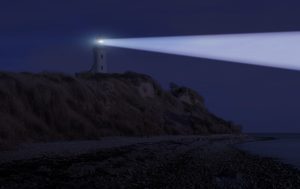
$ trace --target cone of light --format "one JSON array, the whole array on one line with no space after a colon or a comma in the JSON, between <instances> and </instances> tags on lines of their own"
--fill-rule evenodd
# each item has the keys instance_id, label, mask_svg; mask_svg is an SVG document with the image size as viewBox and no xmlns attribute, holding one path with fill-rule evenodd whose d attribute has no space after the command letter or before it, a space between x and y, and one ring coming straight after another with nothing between
<instances>
[{"instance_id":1,"label":"cone of light","mask_svg":"<svg viewBox=\"0 0 300 189\"><path fill-rule=\"evenodd\" d=\"M276 33L263 33L241 34L210 35L196 36L155 37L141 38L113 39L97 40L100 45L124 48L171 54L196 57L241 63L289 69L296 70L300 70L300 32L278 32Z\"/></svg>"}]
</instances>

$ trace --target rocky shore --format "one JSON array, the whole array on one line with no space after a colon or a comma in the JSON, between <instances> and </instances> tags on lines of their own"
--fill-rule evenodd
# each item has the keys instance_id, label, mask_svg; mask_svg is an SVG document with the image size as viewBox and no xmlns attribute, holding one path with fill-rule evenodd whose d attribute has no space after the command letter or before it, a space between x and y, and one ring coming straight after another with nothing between
<instances>
[{"instance_id":1,"label":"rocky shore","mask_svg":"<svg viewBox=\"0 0 300 189\"><path fill-rule=\"evenodd\" d=\"M300 171L270 158L264 158L247 154L235 148L234 144L244 141L246 139L241 136L227 136L193 137L189 137L131 144L126 146L100 149L94 152L70 156L46 156L28 160L22 160L0 164L0 189L45 188L161 188L264 188L268 189L275 188L300 188Z\"/></svg>"}]
</instances>

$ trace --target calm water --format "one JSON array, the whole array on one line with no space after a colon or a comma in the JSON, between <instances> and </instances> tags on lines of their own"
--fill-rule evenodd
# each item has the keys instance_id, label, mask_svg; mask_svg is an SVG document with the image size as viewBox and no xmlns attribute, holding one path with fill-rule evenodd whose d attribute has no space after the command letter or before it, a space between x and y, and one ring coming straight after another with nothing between
<instances>
[{"instance_id":1,"label":"calm water","mask_svg":"<svg viewBox=\"0 0 300 189\"><path fill-rule=\"evenodd\" d=\"M271 137L275 137L277 139L275 140L265 141L251 142L238 145L239 148L245 151L255 154L268 157L272 157L280 160L284 162L285 163L290 164L294 166L299 169L300 169L300 134L252 134L255 136Z\"/></svg>"}]
</instances>

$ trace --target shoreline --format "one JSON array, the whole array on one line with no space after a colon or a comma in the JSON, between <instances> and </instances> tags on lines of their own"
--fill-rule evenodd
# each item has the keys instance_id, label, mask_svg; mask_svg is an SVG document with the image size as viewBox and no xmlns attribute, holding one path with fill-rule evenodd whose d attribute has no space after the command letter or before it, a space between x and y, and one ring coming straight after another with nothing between
<instances>
[{"instance_id":1,"label":"shoreline","mask_svg":"<svg viewBox=\"0 0 300 189\"><path fill-rule=\"evenodd\" d=\"M36 158L40 158L45 156L50 157L62 156L66 157L71 156L75 156L88 153L92 153L98 150L113 148L124 147L137 144L151 143L167 141L175 141L189 139L201 139L205 140L223 138L239 138L244 141L248 140L250 141L254 139L242 134L238 135L230 134L221 134L219 135L190 135L184 136L169 135L146 137L103 137L98 140L85 140L63 141L57 141L37 143L29 143L21 144L9 149L0 150L0 163L7 163L11 161L28 160Z\"/></svg>"},{"instance_id":2,"label":"shoreline","mask_svg":"<svg viewBox=\"0 0 300 189\"><path fill-rule=\"evenodd\" d=\"M140 143L110 148L105 148L79 155L64 156L56 157L44 157L27 160L23 160L7 163L0 164L0 184L6 188L43 188L52 187L56 185L62 188L172 188L264 188L300 188L300 171L286 164L279 162L272 158L267 158L247 153L234 147L235 144L246 139L234 136L218 136L216 137L187 137L179 139L164 140Z\"/></svg>"},{"instance_id":3,"label":"shoreline","mask_svg":"<svg viewBox=\"0 0 300 189\"><path fill-rule=\"evenodd\" d=\"M242 143L237 145L236 148L252 155L256 155L260 157L264 157L271 158L278 162L285 164L296 169L300 171L299 161L298 161L300 156L299 155L294 149L298 149L297 148L299 144L298 138L297 137L295 141L293 141L293 137L287 136L289 137L276 137L278 136L273 137L271 133L270 135L271 137L267 136L261 137L262 136L254 137L257 139L254 141Z\"/></svg>"}]
</instances>

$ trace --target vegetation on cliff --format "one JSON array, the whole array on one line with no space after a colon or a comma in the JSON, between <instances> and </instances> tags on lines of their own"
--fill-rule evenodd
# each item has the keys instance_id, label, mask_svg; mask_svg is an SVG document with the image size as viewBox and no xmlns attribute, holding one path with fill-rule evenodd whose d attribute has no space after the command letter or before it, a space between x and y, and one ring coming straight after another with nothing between
<instances>
[{"instance_id":1,"label":"vegetation on cliff","mask_svg":"<svg viewBox=\"0 0 300 189\"><path fill-rule=\"evenodd\" d=\"M205 107L203 98L193 90L172 85L170 91L165 91L149 76L130 72L123 74L78 74L72 76L56 73L42 73L38 74L26 73L7 73L1 72L0 77L0 141L1 145L24 142L83 139L93 139L105 136L141 136L178 134L196 134L240 133L239 127L212 114Z\"/></svg>"}]
</instances>

